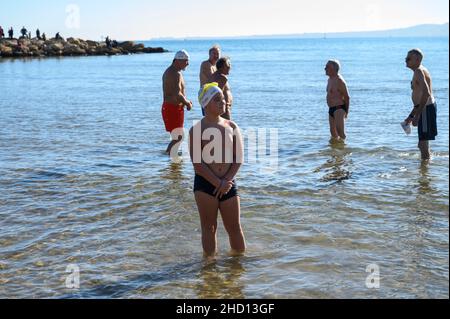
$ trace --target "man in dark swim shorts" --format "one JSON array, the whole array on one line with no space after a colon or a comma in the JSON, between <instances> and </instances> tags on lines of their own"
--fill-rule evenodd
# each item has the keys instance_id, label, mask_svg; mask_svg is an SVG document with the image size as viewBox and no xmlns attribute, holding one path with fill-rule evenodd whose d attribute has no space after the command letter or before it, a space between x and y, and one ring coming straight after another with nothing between
<instances>
[{"instance_id":1,"label":"man in dark swim shorts","mask_svg":"<svg viewBox=\"0 0 450 319\"><path fill-rule=\"evenodd\" d=\"M434 140L438 134L436 116L437 112L437 108L434 96L433 97L432 80L429 71L421 64L424 56L420 49L414 49L409 51L405 61L407 67L414 71L413 79L411 83L412 95L412 100L415 106L405 122L407 124L411 123L418 128L419 142L418 146L421 152L422 160L430 160L430 150L429 141Z\"/></svg>"}]
</instances>

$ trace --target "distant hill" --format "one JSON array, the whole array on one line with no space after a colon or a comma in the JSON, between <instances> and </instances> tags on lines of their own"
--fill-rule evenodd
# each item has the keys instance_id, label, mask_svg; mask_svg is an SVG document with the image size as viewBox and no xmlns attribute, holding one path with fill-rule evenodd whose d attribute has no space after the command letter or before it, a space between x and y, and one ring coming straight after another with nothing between
<instances>
[{"instance_id":1,"label":"distant hill","mask_svg":"<svg viewBox=\"0 0 450 319\"><path fill-rule=\"evenodd\" d=\"M359 32L324 33L308 33L298 34L276 35L241 36L237 37L220 37L216 38L210 37L194 37L182 38L185 40L201 40L234 39L268 39L275 38L279 39L300 38L376 38L403 37L449 37L449 23L443 24L426 24L405 28L379 31ZM178 38L159 38L151 40L181 40Z\"/></svg>"},{"instance_id":2,"label":"distant hill","mask_svg":"<svg viewBox=\"0 0 450 319\"><path fill-rule=\"evenodd\" d=\"M431 24L421 25L405 28L380 31L362 32L355 32L333 33L326 34L326 37L333 38L355 38L362 37L366 38L371 37L449 37L449 23L439 25L435 25ZM305 34L297 36L304 37L324 37L324 34Z\"/></svg>"}]
</instances>

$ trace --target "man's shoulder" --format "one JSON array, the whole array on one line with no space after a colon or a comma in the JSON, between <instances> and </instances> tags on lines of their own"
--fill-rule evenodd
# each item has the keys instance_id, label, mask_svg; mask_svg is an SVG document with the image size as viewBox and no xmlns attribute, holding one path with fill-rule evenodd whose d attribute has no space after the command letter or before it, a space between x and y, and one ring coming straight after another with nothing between
<instances>
[{"instance_id":1,"label":"man's shoulder","mask_svg":"<svg viewBox=\"0 0 450 319\"><path fill-rule=\"evenodd\" d=\"M429 75L429 73L427 69L424 67L422 66L418 68L414 71L414 78L418 79L417 80L423 79L427 76L425 75Z\"/></svg>"},{"instance_id":2,"label":"man's shoulder","mask_svg":"<svg viewBox=\"0 0 450 319\"><path fill-rule=\"evenodd\" d=\"M181 72L175 71L177 70L172 69L168 68L170 69L167 69L163 76L163 80L166 81L172 82L174 81L178 81L183 78Z\"/></svg>"},{"instance_id":3,"label":"man's shoulder","mask_svg":"<svg viewBox=\"0 0 450 319\"><path fill-rule=\"evenodd\" d=\"M427 75L429 76L430 74L429 70L425 67L424 66L420 66L422 67L420 68L422 72L422 74Z\"/></svg>"},{"instance_id":4,"label":"man's shoulder","mask_svg":"<svg viewBox=\"0 0 450 319\"><path fill-rule=\"evenodd\" d=\"M228 81L228 77L225 75L217 72L217 79L222 82L226 82L225 83Z\"/></svg>"},{"instance_id":5,"label":"man's shoulder","mask_svg":"<svg viewBox=\"0 0 450 319\"><path fill-rule=\"evenodd\" d=\"M174 68L171 66L170 66L165 70L164 74L174 74L172 73L176 72Z\"/></svg>"},{"instance_id":6,"label":"man's shoulder","mask_svg":"<svg viewBox=\"0 0 450 319\"><path fill-rule=\"evenodd\" d=\"M337 82L342 84L346 84L345 78L341 75L340 74L337 78Z\"/></svg>"},{"instance_id":7,"label":"man's shoulder","mask_svg":"<svg viewBox=\"0 0 450 319\"><path fill-rule=\"evenodd\" d=\"M233 121L229 120L225 120L228 125L234 130L239 130L239 126Z\"/></svg>"},{"instance_id":8,"label":"man's shoulder","mask_svg":"<svg viewBox=\"0 0 450 319\"><path fill-rule=\"evenodd\" d=\"M201 64L201 68L211 67L209 66L211 66L211 62L210 64L209 60L205 60L207 61L203 61Z\"/></svg>"}]
</instances>

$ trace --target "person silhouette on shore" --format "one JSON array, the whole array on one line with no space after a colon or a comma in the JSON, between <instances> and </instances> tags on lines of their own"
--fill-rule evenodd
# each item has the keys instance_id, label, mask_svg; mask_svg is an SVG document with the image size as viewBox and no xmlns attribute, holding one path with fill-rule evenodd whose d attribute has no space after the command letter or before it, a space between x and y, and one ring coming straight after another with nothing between
<instances>
[{"instance_id":1,"label":"person silhouette on shore","mask_svg":"<svg viewBox=\"0 0 450 319\"><path fill-rule=\"evenodd\" d=\"M12 40L14 36L14 31L12 27L11 27L8 32L9 38L10 39Z\"/></svg>"},{"instance_id":2,"label":"person silhouette on shore","mask_svg":"<svg viewBox=\"0 0 450 319\"><path fill-rule=\"evenodd\" d=\"M62 38L59 32L57 34L56 32L55 39L58 40L62 40Z\"/></svg>"},{"instance_id":3,"label":"person silhouette on shore","mask_svg":"<svg viewBox=\"0 0 450 319\"><path fill-rule=\"evenodd\" d=\"M31 30L28 34L28 38L31 39L32 39L32 35Z\"/></svg>"},{"instance_id":4,"label":"person silhouette on shore","mask_svg":"<svg viewBox=\"0 0 450 319\"><path fill-rule=\"evenodd\" d=\"M21 30L22 37L26 38L28 33L28 31L24 26Z\"/></svg>"},{"instance_id":5,"label":"person silhouette on shore","mask_svg":"<svg viewBox=\"0 0 450 319\"><path fill-rule=\"evenodd\" d=\"M107 48L111 48L112 47L110 38L109 37L108 35L105 40L105 41Z\"/></svg>"},{"instance_id":6,"label":"person silhouette on shore","mask_svg":"<svg viewBox=\"0 0 450 319\"><path fill-rule=\"evenodd\" d=\"M0 39L4 38L4 31L2 27L0 25Z\"/></svg>"},{"instance_id":7,"label":"person silhouette on shore","mask_svg":"<svg viewBox=\"0 0 450 319\"><path fill-rule=\"evenodd\" d=\"M36 36L38 40L41 40L41 36L40 31L38 28L36 31Z\"/></svg>"},{"instance_id":8,"label":"person silhouette on shore","mask_svg":"<svg viewBox=\"0 0 450 319\"><path fill-rule=\"evenodd\" d=\"M44 32L42 35L42 40L45 41L47 40L46 35Z\"/></svg>"}]
</instances>

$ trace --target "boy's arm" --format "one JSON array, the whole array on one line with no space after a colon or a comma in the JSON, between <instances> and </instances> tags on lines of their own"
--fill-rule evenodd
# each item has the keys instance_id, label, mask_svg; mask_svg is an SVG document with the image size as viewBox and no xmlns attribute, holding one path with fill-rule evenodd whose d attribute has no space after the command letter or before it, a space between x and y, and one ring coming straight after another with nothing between
<instances>
[{"instance_id":1,"label":"boy's arm","mask_svg":"<svg viewBox=\"0 0 450 319\"><path fill-rule=\"evenodd\" d=\"M233 162L228 172L225 176L224 179L228 181L233 181L242 166L244 159L244 152L242 136L239 127L235 123L230 122L230 124L233 129Z\"/></svg>"}]
</instances>

